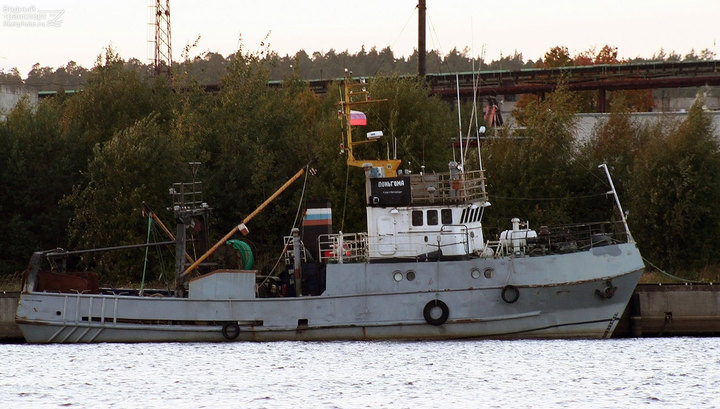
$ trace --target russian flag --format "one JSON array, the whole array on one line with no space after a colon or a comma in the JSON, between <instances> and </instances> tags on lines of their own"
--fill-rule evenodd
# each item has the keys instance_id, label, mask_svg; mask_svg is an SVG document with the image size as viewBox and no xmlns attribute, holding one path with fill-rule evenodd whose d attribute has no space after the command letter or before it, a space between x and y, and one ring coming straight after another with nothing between
<instances>
[{"instance_id":1,"label":"russian flag","mask_svg":"<svg viewBox=\"0 0 720 409\"><path fill-rule=\"evenodd\" d=\"M317 226L332 225L332 208L313 208L311 209L306 209L303 221L303 226Z\"/></svg>"},{"instance_id":2,"label":"russian flag","mask_svg":"<svg viewBox=\"0 0 720 409\"><path fill-rule=\"evenodd\" d=\"M350 116L350 125L353 126L366 126L367 124L367 120L366 116L363 112L357 111L352 110Z\"/></svg>"}]
</instances>

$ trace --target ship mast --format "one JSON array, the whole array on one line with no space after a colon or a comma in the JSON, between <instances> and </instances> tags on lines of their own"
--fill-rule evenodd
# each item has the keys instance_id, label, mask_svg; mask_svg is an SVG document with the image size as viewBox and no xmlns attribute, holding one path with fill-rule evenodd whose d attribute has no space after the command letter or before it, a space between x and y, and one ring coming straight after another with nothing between
<instances>
[{"instance_id":1,"label":"ship mast","mask_svg":"<svg viewBox=\"0 0 720 409\"><path fill-rule=\"evenodd\" d=\"M344 93L342 101L340 103L343 115L346 143L348 156L347 161L348 166L363 167L369 163L372 167L381 167L385 169L385 176L390 177L396 176L401 160L395 159L380 160L376 159L369 160L357 159L354 157L353 148L358 145L377 141L378 136L382 136L382 132L370 132L366 140L353 141L352 134L352 116L353 114L352 107L364 105L372 103L388 101L385 99L372 100L367 91L367 84L362 80L356 83L347 72L344 81Z\"/></svg>"}]
</instances>

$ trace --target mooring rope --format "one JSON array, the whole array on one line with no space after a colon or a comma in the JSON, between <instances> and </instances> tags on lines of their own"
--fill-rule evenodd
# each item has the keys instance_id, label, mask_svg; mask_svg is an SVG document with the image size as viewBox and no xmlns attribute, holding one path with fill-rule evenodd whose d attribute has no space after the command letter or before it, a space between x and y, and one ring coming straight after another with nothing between
<instances>
[{"instance_id":1,"label":"mooring rope","mask_svg":"<svg viewBox=\"0 0 720 409\"><path fill-rule=\"evenodd\" d=\"M687 283L692 283L695 281L691 280L683 279L683 278L675 276L663 270L653 263L644 257L641 256L644 261L652 267L662 274L677 280Z\"/></svg>"},{"instance_id":2,"label":"mooring rope","mask_svg":"<svg viewBox=\"0 0 720 409\"><path fill-rule=\"evenodd\" d=\"M146 274L146 270L148 258L148 254L149 246L145 246L145 255L143 269L142 278L139 293L140 296L142 296L144 291L144 285ZM146 244L150 245L150 237L152 229L152 218L149 214L148 221L148 230L147 235Z\"/></svg>"}]
</instances>

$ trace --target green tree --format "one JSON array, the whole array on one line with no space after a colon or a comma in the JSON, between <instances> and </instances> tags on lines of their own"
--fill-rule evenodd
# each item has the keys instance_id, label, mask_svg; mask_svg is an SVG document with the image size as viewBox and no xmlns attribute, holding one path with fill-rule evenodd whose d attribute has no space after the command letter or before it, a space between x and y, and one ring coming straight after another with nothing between
<instances>
[{"instance_id":1,"label":"green tree","mask_svg":"<svg viewBox=\"0 0 720 409\"><path fill-rule=\"evenodd\" d=\"M543 67L554 67L573 66L573 60L566 46L557 46L552 48L552 49L545 53L543 60Z\"/></svg>"},{"instance_id":2,"label":"green tree","mask_svg":"<svg viewBox=\"0 0 720 409\"><path fill-rule=\"evenodd\" d=\"M625 210L628 210L629 199L628 184L631 179L636 156L643 150L648 138L649 130L633 120L630 114L631 109L629 104L622 99L615 99L611 107L611 111L608 117L597 124L593 130L589 140L580 144L577 163L578 167L578 173L589 174L595 173L597 177L588 178L584 183L580 184L575 192L579 196L589 197L577 211L576 217L583 216L590 218L586 220L600 221L611 220L619 221L619 214L610 196L601 197L597 194L606 192L609 188L605 175L597 170L598 165L605 163L612 177L617 192L620 198L625 204Z\"/></svg>"},{"instance_id":3,"label":"green tree","mask_svg":"<svg viewBox=\"0 0 720 409\"><path fill-rule=\"evenodd\" d=\"M493 60L488 64L486 69L491 70L519 70L525 68L533 68L534 64L530 59L524 63L522 53L515 52L511 55L506 56L502 56L497 60ZM476 69L480 68L476 64Z\"/></svg>"},{"instance_id":4,"label":"green tree","mask_svg":"<svg viewBox=\"0 0 720 409\"><path fill-rule=\"evenodd\" d=\"M574 139L575 114L573 96L561 85L556 91L548 95L544 100L531 102L524 110L522 127L516 134L491 140L484 149L490 198L494 206L487 211L488 218L486 223L487 227L497 227L502 230L509 225L509 220L513 217L529 220L535 224L557 224L573 222L571 196L575 186L582 184L574 179L575 154Z\"/></svg>"},{"instance_id":5,"label":"green tree","mask_svg":"<svg viewBox=\"0 0 720 409\"><path fill-rule=\"evenodd\" d=\"M397 144L397 156L405 161L402 166L415 172L419 171L422 164L429 171L446 171L448 162L452 157L451 140L457 133L455 115L446 103L437 97L429 95L429 89L420 81L415 78L401 78L396 76L377 78L371 82L369 90L374 99L387 99L387 102L370 105L368 129L380 129L386 133L379 143L373 144L374 154L378 157L385 157L393 152L387 151Z\"/></svg>"},{"instance_id":6,"label":"green tree","mask_svg":"<svg viewBox=\"0 0 720 409\"><path fill-rule=\"evenodd\" d=\"M68 170L73 168L74 148L73 141L60 134L57 123L62 113L62 103L60 99L45 99L35 108L24 97L8 115L7 120L0 124L0 148L3 153L3 159L0 163L0 211L7 216L5 233L0 240L3 250L0 256L0 273L14 273L25 267L33 251L64 246L65 240L64 230L70 210L58 205L58 201L72 188L77 176Z\"/></svg>"},{"instance_id":7,"label":"green tree","mask_svg":"<svg viewBox=\"0 0 720 409\"><path fill-rule=\"evenodd\" d=\"M184 133L183 128L198 130L197 141L198 152L202 151L208 200L215 209L215 225L219 231L227 231L250 213L308 161L312 155L309 151L313 141L311 122L316 102L307 85L295 77L286 79L280 88L267 88L269 70L262 55L255 53L245 53L239 50L232 59L218 95L200 105L207 114L201 115L193 114L193 106L185 106L186 110L179 115L185 126L176 128L176 132ZM254 240L262 253L282 246L281 235L289 233L301 191L292 188L251 222L249 239Z\"/></svg>"},{"instance_id":8,"label":"green tree","mask_svg":"<svg viewBox=\"0 0 720 409\"><path fill-rule=\"evenodd\" d=\"M373 100L388 100L367 105L361 108L368 118L368 127L355 129L355 140L362 140L365 132L372 130L383 130L384 136L376 142L358 146L354 152L356 158L371 159L393 157L397 146L397 158L404 160L400 167L417 172L425 165L427 171L447 171L447 162L452 159L451 140L457 130L447 126L454 124L452 113L447 104L436 97L431 96L423 82L416 78L376 77L367 88ZM328 183L333 205L336 227L344 227L345 231L365 231L365 177L361 168L347 167L345 155L338 155L340 144L345 144L341 123L333 113L327 126L322 130L324 143L323 156L332 166L332 176ZM337 96L326 98L325 110L329 103L337 104ZM336 104L331 113L339 109Z\"/></svg>"},{"instance_id":9,"label":"green tree","mask_svg":"<svg viewBox=\"0 0 720 409\"><path fill-rule=\"evenodd\" d=\"M138 120L145 117L157 109L167 92L157 92L149 85L148 78L143 76L138 72L126 66L123 60L111 48L107 48L103 55L98 56L96 65L88 76L88 83L81 94L73 96L68 102L63 116L60 122L60 127L63 133L76 135L80 143L85 146L86 156L90 156L94 145L110 139L115 133L132 125ZM157 83L158 88L163 88L163 83Z\"/></svg>"},{"instance_id":10,"label":"green tree","mask_svg":"<svg viewBox=\"0 0 720 409\"><path fill-rule=\"evenodd\" d=\"M31 85L42 89L53 88L55 84L54 83L53 69L50 67L41 67L39 63L35 63L32 67L31 71L29 72L25 81L25 85Z\"/></svg>"},{"instance_id":11,"label":"green tree","mask_svg":"<svg viewBox=\"0 0 720 409\"><path fill-rule=\"evenodd\" d=\"M0 85L22 85L23 83L22 77L20 75L19 70L15 67L7 72L0 70Z\"/></svg>"},{"instance_id":12,"label":"green tree","mask_svg":"<svg viewBox=\"0 0 720 409\"><path fill-rule=\"evenodd\" d=\"M63 202L73 208L73 215L69 227L69 235L78 248L94 248L145 242L147 230L141 214L141 205L143 201L153 204L168 203L167 188L178 179L181 173L182 159L187 156L182 151L183 142L175 140L164 132L158 121L159 115L153 114L118 132L109 140L95 146L92 159L88 165L86 184L76 186ZM133 250L126 252L110 252L88 257L85 261L86 265L100 273L103 280L119 283L140 280L144 251ZM153 206L157 212L162 206Z\"/></svg>"},{"instance_id":13,"label":"green tree","mask_svg":"<svg viewBox=\"0 0 720 409\"><path fill-rule=\"evenodd\" d=\"M677 126L656 129L646 148L637 155L630 188L630 223L643 254L655 263L668 268L697 270L715 263L720 246L715 236L720 229L720 219L717 215L720 211L720 152L709 115L702 110L703 98L698 98L690 110L686 119Z\"/></svg>"}]
</instances>

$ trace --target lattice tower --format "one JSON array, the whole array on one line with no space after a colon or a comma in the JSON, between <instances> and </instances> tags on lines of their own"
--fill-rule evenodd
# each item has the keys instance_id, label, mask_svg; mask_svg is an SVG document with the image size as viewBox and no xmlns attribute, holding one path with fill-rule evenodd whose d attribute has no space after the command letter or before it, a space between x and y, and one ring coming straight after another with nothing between
<instances>
[{"instance_id":1,"label":"lattice tower","mask_svg":"<svg viewBox=\"0 0 720 409\"><path fill-rule=\"evenodd\" d=\"M149 24L150 28L148 44L152 46L152 50L150 51L151 59L155 75L165 75L171 79L172 54L170 12L170 0L149 0L150 20Z\"/></svg>"}]
</instances>

